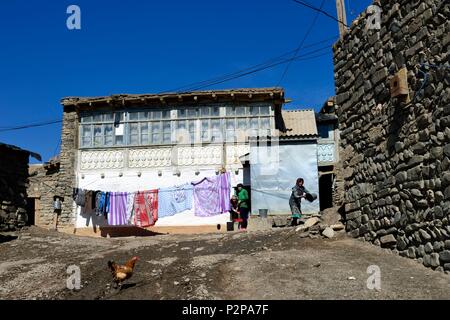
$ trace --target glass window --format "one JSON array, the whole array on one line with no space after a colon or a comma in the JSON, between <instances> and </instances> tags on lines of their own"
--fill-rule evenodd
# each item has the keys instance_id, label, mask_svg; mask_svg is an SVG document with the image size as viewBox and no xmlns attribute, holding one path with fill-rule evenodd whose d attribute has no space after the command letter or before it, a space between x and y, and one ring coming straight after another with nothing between
<instances>
[{"instance_id":1,"label":"glass window","mask_svg":"<svg viewBox=\"0 0 450 320\"><path fill-rule=\"evenodd\" d=\"M162 115L162 113L159 109L158 111L152 111L152 119L158 120L161 119Z\"/></svg>"},{"instance_id":2,"label":"glass window","mask_svg":"<svg viewBox=\"0 0 450 320\"><path fill-rule=\"evenodd\" d=\"M170 114L170 110L162 110L162 119L169 119L171 118Z\"/></svg>"},{"instance_id":3,"label":"glass window","mask_svg":"<svg viewBox=\"0 0 450 320\"><path fill-rule=\"evenodd\" d=\"M235 119L227 119L226 122L226 137L227 141L234 141L235 139L236 134L235 131Z\"/></svg>"},{"instance_id":4,"label":"glass window","mask_svg":"<svg viewBox=\"0 0 450 320\"><path fill-rule=\"evenodd\" d=\"M263 115L269 115L270 113L270 108L272 107L268 106L261 106L260 109L260 114Z\"/></svg>"},{"instance_id":5,"label":"glass window","mask_svg":"<svg viewBox=\"0 0 450 320\"><path fill-rule=\"evenodd\" d=\"M258 129L259 125L258 122L258 118L252 118L248 119L250 120L250 127L253 129Z\"/></svg>"},{"instance_id":6,"label":"glass window","mask_svg":"<svg viewBox=\"0 0 450 320\"><path fill-rule=\"evenodd\" d=\"M130 112L129 115L129 120L133 121L137 121L139 118L139 113L137 112Z\"/></svg>"},{"instance_id":7,"label":"glass window","mask_svg":"<svg viewBox=\"0 0 450 320\"><path fill-rule=\"evenodd\" d=\"M102 122L103 118L102 114L96 113L98 114L94 114L93 117L93 122Z\"/></svg>"},{"instance_id":8,"label":"glass window","mask_svg":"<svg viewBox=\"0 0 450 320\"><path fill-rule=\"evenodd\" d=\"M113 125L111 124L106 124L104 127L105 140L104 142L105 146L112 146L113 144Z\"/></svg>"},{"instance_id":9,"label":"glass window","mask_svg":"<svg viewBox=\"0 0 450 320\"><path fill-rule=\"evenodd\" d=\"M170 121L164 121L163 124L163 143L171 143L171 125Z\"/></svg>"},{"instance_id":10,"label":"glass window","mask_svg":"<svg viewBox=\"0 0 450 320\"><path fill-rule=\"evenodd\" d=\"M239 106L241 107L236 107L236 116L242 116L246 114L246 112L245 107L243 107Z\"/></svg>"},{"instance_id":11,"label":"glass window","mask_svg":"<svg viewBox=\"0 0 450 320\"><path fill-rule=\"evenodd\" d=\"M260 128L262 132L261 134L264 135L270 135L270 118L266 117L260 119Z\"/></svg>"},{"instance_id":12,"label":"glass window","mask_svg":"<svg viewBox=\"0 0 450 320\"><path fill-rule=\"evenodd\" d=\"M198 121L194 120L190 120L189 122L188 120L188 128L190 136L190 142L193 143L195 142L197 127L196 122Z\"/></svg>"},{"instance_id":13,"label":"glass window","mask_svg":"<svg viewBox=\"0 0 450 320\"><path fill-rule=\"evenodd\" d=\"M90 116L85 115L81 117L81 122L84 123L88 123L92 122L92 116L88 115Z\"/></svg>"},{"instance_id":14,"label":"glass window","mask_svg":"<svg viewBox=\"0 0 450 320\"><path fill-rule=\"evenodd\" d=\"M241 119L237 119L237 128L242 130L246 130L247 128L247 119L245 118L239 118Z\"/></svg>"},{"instance_id":15,"label":"glass window","mask_svg":"<svg viewBox=\"0 0 450 320\"><path fill-rule=\"evenodd\" d=\"M211 108L206 106L205 106L201 108L200 107L201 112L201 116L204 117L209 117L210 115Z\"/></svg>"},{"instance_id":16,"label":"glass window","mask_svg":"<svg viewBox=\"0 0 450 320\"><path fill-rule=\"evenodd\" d=\"M209 120L202 120L201 123L201 135L202 141L209 141Z\"/></svg>"},{"instance_id":17,"label":"glass window","mask_svg":"<svg viewBox=\"0 0 450 320\"><path fill-rule=\"evenodd\" d=\"M149 120L150 117L149 116L150 113L147 111L143 111L145 112L139 112L139 120Z\"/></svg>"},{"instance_id":18,"label":"glass window","mask_svg":"<svg viewBox=\"0 0 450 320\"><path fill-rule=\"evenodd\" d=\"M177 112L178 112L177 114L178 118L185 118L186 116L186 109L182 108L184 109L178 109Z\"/></svg>"},{"instance_id":19,"label":"glass window","mask_svg":"<svg viewBox=\"0 0 450 320\"><path fill-rule=\"evenodd\" d=\"M122 112L116 112L114 115L114 122L116 123L123 122L124 120L124 113Z\"/></svg>"},{"instance_id":20,"label":"glass window","mask_svg":"<svg viewBox=\"0 0 450 320\"><path fill-rule=\"evenodd\" d=\"M115 145L121 146L124 145L124 136L122 135L118 136L115 136Z\"/></svg>"},{"instance_id":21,"label":"glass window","mask_svg":"<svg viewBox=\"0 0 450 320\"><path fill-rule=\"evenodd\" d=\"M226 115L229 116L234 116L236 113L236 108L237 107L233 106L228 107L227 105L226 110Z\"/></svg>"},{"instance_id":22,"label":"glass window","mask_svg":"<svg viewBox=\"0 0 450 320\"><path fill-rule=\"evenodd\" d=\"M151 127L152 137L151 142L156 144L161 143L161 127L160 122L153 122Z\"/></svg>"},{"instance_id":23,"label":"glass window","mask_svg":"<svg viewBox=\"0 0 450 320\"><path fill-rule=\"evenodd\" d=\"M129 143L132 145L138 145L139 143L139 124L137 123L130 123L129 126L129 132L130 134L129 139Z\"/></svg>"},{"instance_id":24,"label":"glass window","mask_svg":"<svg viewBox=\"0 0 450 320\"><path fill-rule=\"evenodd\" d=\"M98 147L103 145L103 134L102 125L94 125L94 147Z\"/></svg>"},{"instance_id":25,"label":"glass window","mask_svg":"<svg viewBox=\"0 0 450 320\"><path fill-rule=\"evenodd\" d=\"M258 115L259 113L259 107L257 106L250 106L249 109L249 115Z\"/></svg>"},{"instance_id":26,"label":"glass window","mask_svg":"<svg viewBox=\"0 0 450 320\"><path fill-rule=\"evenodd\" d=\"M82 128L82 147L90 147L92 143L92 129L91 125L83 125Z\"/></svg>"},{"instance_id":27,"label":"glass window","mask_svg":"<svg viewBox=\"0 0 450 320\"><path fill-rule=\"evenodd\" d=\"M220 108L217 106L213 106L215 107L211 107L211 116L216 117L220 116Z\"/></svg>"},{"instance_id":28,"label":"glass window","mask_svg":"<svg viewBox=\"0 0 450 320\"><path fill-rule=\"evenodd\" d=\"M212 134L211 141L220 142L223 140L220 123L221 120L219 119L215 119L211 120L211 128Z\"/></svg>"},{"instance_id":29,"label":"glass window","mask_svg":"<svg viewBox=\"0 0 450 320\"><path fill-rule=\"evenodd\" d=\"M188 108L187 111L187 117L190 118L197 118L198 116L198 109L194 108Z\"/></svg>"},{"instance_id":30,"label":"glass window","mask_svg":"<svg viewBox=\"0 0 450 320\"><path fill-rule=\"evenodd\" d=\"M149 143L149 124L147 123L141 123L140 126L141 144L142 145L148 145Z\"/></svg>"}]
</instances>

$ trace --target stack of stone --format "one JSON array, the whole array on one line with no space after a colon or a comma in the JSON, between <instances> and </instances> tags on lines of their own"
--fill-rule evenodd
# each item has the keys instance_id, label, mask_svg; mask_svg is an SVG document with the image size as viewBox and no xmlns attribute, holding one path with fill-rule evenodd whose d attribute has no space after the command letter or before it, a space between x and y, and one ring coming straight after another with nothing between
<instances>
[{"instance_id":1,"label":"stack of stone","mask_svg":"<svg viewBox=\"0 0 450 320\"><path fill-rule=\"evenodd\" d=\"M449 60L450 28L450 4L445 0L403 1L384 0L379 2L381 9L381 30L372 29L369 23L369 13L365 12L353 23L348 34L334 46L335 75L337 111L340 125L343 172L345 180L345 207L346 230L354 237L360 237L379 245L397 250L401 255L419 259L425 266L450 271L450 225L450 67ZM390 80L402 68L406 68L409 91L409 97L391 97Z\"/></svg>"}]
</instances>

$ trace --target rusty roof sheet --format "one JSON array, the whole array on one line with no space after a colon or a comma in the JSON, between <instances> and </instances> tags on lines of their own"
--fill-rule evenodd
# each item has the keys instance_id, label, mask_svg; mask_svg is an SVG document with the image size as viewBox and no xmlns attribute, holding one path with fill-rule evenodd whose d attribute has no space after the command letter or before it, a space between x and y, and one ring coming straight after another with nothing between
<instances>
[{"instance_id":1,"label":"rusty roof sheet","mask_svg":"<svg viewBox=\"0 0 450 320\"><path fill-rule=\"evenodd\" d=\"M282 137L314 137L318 136L318 132L316 123L316 119L314 110L310 109L305 109L301 110L296 110L282 111L282 115L287 131L279 135Z\"/></svg>"}]
</instances>

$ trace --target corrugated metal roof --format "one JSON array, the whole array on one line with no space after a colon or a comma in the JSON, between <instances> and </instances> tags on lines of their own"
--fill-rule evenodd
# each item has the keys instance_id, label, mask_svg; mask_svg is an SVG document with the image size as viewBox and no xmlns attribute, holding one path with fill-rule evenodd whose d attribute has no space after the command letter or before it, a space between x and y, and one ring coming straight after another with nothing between
<instances>
[{"instance_id":1,"label":"corrugated metal roof","mask_svg":"<svg viewBox=\"0 0 450 320\"><path fill-rule=\"evenodd\" d=\"M282 115L287 131L279 135L282 137L292 137L296 136L301 137L311 137L318 136L315 114L314 110L310 109L304 109L302 110L296 110L282 111Z\"/></svg>"}]
</instances>

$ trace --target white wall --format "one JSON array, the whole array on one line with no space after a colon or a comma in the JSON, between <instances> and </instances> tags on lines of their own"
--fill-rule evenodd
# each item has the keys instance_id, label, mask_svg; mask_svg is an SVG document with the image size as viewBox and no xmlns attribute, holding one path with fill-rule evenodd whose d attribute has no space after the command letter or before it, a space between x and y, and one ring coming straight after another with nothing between
<instances>
[{"instance_id":1,"label":"white wall","mask_svg":"<svg viewBox=\"0 0 450 320\"><path fill-rule=\"evenodd\" d=\"M312 193L319 195L317 152L317 144L314 142L303 142L299 144L292 143L285 145L273 146L267 147L251 146L250 159L250 163L252 190L251 194L252 202L252 214L258 214L259 209L269 209L269 214L290 214L289 199L297 178L302 177L305 181L305 187ZM302 209L303 213L317 213L320 211L319 198L311 203L302 199Z\"/></svg>"}]
</instances>

